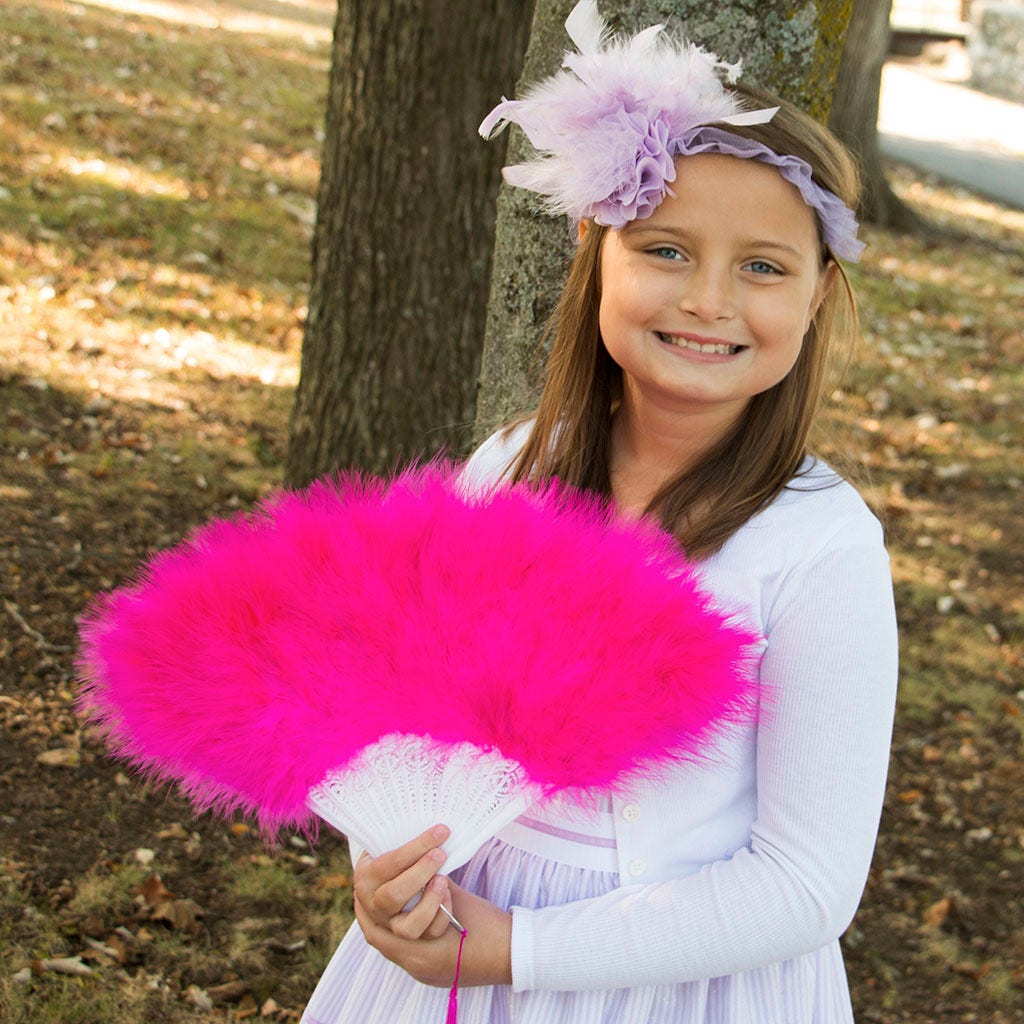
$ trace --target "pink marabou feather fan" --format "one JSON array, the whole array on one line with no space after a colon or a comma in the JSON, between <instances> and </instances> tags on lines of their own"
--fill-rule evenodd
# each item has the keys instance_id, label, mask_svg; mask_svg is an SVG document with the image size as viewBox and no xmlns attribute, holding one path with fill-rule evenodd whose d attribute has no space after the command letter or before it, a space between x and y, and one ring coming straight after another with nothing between
<instances>
[{"instance_id":1,"label":"pink marabou feather fan","mask_svg":"<svg viewBox=\"0 0 1024 1024\"><path fill-rule=\"evenodd\" d=\"M713 605L669 538L647 525L611 520L600 501L556 488L536 492L520 485L471 494L452 469L434 466L407 471L389 482L349 476L269 499L254 514L211 523L145 566L138 582L97 599L82 618L79 709L102 731L113 751L155 779L178 781L198 807L253 813L266 830L309 823L308 794L327 777L357 763L361 751L386 734L421 736L439 752L465 742L516 761L530 790L540 796L615 790L673 758L697 758L720 728L752 714L751 649L756 637Z\"/></svg>"}]
</instances>

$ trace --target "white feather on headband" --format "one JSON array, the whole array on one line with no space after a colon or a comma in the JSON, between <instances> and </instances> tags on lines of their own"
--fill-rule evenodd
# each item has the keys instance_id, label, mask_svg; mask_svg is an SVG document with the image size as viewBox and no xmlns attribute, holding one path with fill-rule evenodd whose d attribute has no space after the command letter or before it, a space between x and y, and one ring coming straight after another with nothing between
<instances>
[{"instance_id":1,"label":"white feather on headband","mask_svg":"<svg viewBox=\"0 0 1024 1024\"><path fill-rule=\"evenodd\" d=\"M648 216L670 191L669 184L675 177L672 143L697 126L713 123L752 124L768 122L778 108L743 113L740 99L724 88L723 81L734 82L741 68L689 42L665 36L662 25L655 25L630 38L611 38L594 0L580 0L566 21L566 30L579 52L565 52L562 71L531 87L520 100L503 100L480 125L480 134L489 139L511 123L519 124L540 156L531 162L504 168L506 182L542 194L547 210L579 219L589 217L606 226L615 227Z\"/></svg>"},{"instance_id":2,"label":"white feather on headband","mask_svg":"<svg viewBox=\"0 0 1024 1024\"><path fill-rule=\"evenodd\" d=\"M613 229L650 216L667 195L676 176L674 158L708 152L755 160L774 166L816 214L825 246L836 256L857 261L865 245L858 240L856 215L842 199L813 180L813 168L799 156L777 152L760 142L737 135L714 125L742 126L769 123L779 107L744 112L741 98L726 88L740 74L740 64L730 64L689 41L664 35L664 25L655 25L630 38L612 38L593 0L580 0L565 23L578 52L565 52L562 70L529 88L521 100L502 100L483 121L479 132L488 139L512 122L521 126L539 155L534 160L503 169L507 183L539 193L548 212L566 214L575 222L588 218Z\"/></svg>"}]
</instances>

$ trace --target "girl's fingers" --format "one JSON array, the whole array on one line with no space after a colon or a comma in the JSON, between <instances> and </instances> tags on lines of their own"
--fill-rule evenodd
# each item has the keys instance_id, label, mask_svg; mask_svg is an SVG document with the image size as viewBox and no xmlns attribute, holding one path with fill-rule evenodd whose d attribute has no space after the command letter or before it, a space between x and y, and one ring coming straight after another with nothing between
<instances>
[{"instance_id":1,"label":"girl's fingers","mask_svg":"<svg viewBox=\"0 0 1024 1024\"><path fill-rule=\"evenodd\" d=\"M439 907L433 919L423 934L427 938L435 939L440 938L446 934L448 930L455 927L450 918ZM442 896L441 905L452 911L452 903L451 894L447 879L437 876L440 881L438 888ZM435 884L433 879L431 885Z\"/></svg>"},{"instance_id":2,"label":"girl's fingers","mask_svg":"<svg viewBox=\"0 0 1024 1024\"><path fill-rule=\"evenodd\" d=\"M403 911L410 901L420 894L444 863L445 855L439 848L429 851L409 868L396 877L380 885L374 892L372 902L373 913L379 920L396 916Z\"/></svg>"},{"instance_id":3,"label":"girl's fingers","mask_svg":"<svg viewBox=\"0 0 1024 1024\"><path fill-rule=\"evenodd\" d=\"M417 903L410 909L396 915L391 919L390 926L393 933L405 939L435 938L443 934L446 929L437 927L437 919L442 918L447 925L447 919L439 907L447 893L447 881L441 876L435 875L427 883Z\"/></svg>"},{"instance_id":4,"label":"girl's fingers","mask_svg":"<svg viewBox=\"0 0 1024 1024\"><path fill-rule=\"evenodd\" d=\"M366 856L360 858L354 871L354 889L357 900L378 923L383 924L400 914L409 902L422 891L444 862L445 854L438 846L450 833L445 826L437 826L397 849L373 858ZM429 922L429 917L421 925L425 928ZM416 919L426 915L426 909Z\"/></svg>"},{"instance_id":5,"label":"girl's fingers","mask_svg":"<svg viewBox=\"0 0 1024 1024\"><path fill-rule=\"evenodd\" d=\"M414 865L429 851L441 845L450 836L450 831L445 825L438 825L421 834L402 846L372 858L360 858L359 864L364 866L370 877L374 878L379 884L395 877Z\"/></svg>"}]
</instances>

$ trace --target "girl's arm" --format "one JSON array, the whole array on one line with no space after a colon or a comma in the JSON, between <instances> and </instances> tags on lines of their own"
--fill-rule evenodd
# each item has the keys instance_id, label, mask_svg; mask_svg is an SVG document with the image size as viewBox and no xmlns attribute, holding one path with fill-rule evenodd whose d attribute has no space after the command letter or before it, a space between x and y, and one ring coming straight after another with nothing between
<instances>
[{"instance_id":1,"label":"girl's arm","mask_svg":"<svg viewBox=\"0 0 1024 1024\"><path fill-rule=\"evenodd\" d=\"M659 884L627 886L597 898L560 907L513 910L512 953L514 985L517 990L609 988L680 982L723 975L772 963L820 948L844 932L859 902L872 854L884 791L896 683L896 635L888 559L881 543L859 542L832 548L792 572L766 615L768 642L761 675L775 690L757 736L757 813L750 845L688 877Z\"/></svg>"},{"instance_id":2,"label":"girl's arm","mask_svg":"<svg viewBox=\"0 0 1024 1024\"><path fill-rule=\"evenodd\" d=\"M444 839L428 833L384 858L360 858L355 875L357 917L369 942L424 983L447 986L453 978L459 936L436 907L454 894L454 911L468 930L460 984L513 983L516 990L610 988L681 982L754 968L818 949L843 933L859 902L871 857L884 789L895 690L896 644L888 560L880 545L856 545L826 554L792 574L771 612L762 678L778 682L773 701L757 732L758 813L750 846L687 877L656 885L623 887L599 898L537 910L514 909L512 916L447 882L428 884L439 864L429 854ZM402 908L426 885L419 908L407 913Z\"/></svg>"}]
</instances>

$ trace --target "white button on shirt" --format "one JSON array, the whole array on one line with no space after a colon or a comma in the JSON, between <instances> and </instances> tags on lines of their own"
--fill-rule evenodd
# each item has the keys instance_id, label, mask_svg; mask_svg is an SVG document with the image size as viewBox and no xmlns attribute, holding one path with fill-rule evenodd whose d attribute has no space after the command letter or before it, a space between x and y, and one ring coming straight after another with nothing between
<instances>
[{"instance_id":1,"label":"white button on shirt","mask_svg":"<svg viewBox=\"0 0 1024 1024\"><path fill-rule=\"evenodd\" d=\"M633 822L637 821L641 815L640 807L634 803L629 803L622 807L622 816L626 821Z\"/></svg>"},{"instance_id":2,"label":"white button on shirt","mask_svg":"<svg viewBox=\"0 0 1024 1024\"><path fill-rule=\"evenodd\" d=\"M633 877L638 877L644 874L647 866L645 861L641 859L633 859L628 866L628 872Z\"/></svg>"}]
</instances>

